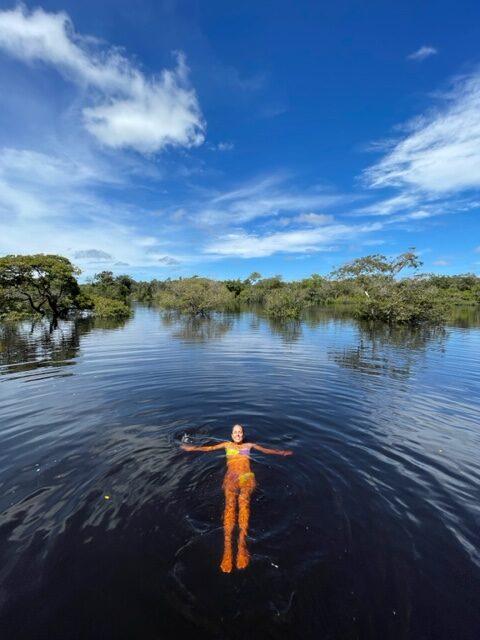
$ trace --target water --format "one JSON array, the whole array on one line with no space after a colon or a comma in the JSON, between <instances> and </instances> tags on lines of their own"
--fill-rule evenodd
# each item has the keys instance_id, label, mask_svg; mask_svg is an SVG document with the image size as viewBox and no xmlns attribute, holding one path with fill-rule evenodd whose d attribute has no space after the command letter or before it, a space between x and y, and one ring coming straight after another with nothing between
<instances>
[{"instance_id":1,"label":"water","mask_svg":"<svg viewBox=\"0 0 480 640\"><path fill-rule=\"evenodd\" d=\"M480 331L478 312L463 312L444 330L408 331L358 325L340 312L314 312L302 323L275 324L250 313L217 316L207 321L184 320L139 306L133 319L125 323L65 322L52 334L45 325L16 324L0 326L0 502L0 626L4 639L116 639L203 638L448 639L477 640L480 635L480 492L479 429ZM178 447L185 435L197 445L225 440L234 422L244 423L249 440L271 447L294 449L292 458L254 454L252 462L258 485L252 499L249 546L253 561L245 571L221 574L224 453L185 453Z\"/></svg>"}]
</instances>

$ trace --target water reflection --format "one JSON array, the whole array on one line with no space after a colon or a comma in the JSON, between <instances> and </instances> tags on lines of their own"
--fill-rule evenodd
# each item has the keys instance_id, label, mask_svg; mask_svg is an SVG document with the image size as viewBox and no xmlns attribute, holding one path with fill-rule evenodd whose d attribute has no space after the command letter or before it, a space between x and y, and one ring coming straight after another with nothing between
<instances>
[{"instance_id":1,"label":"water reflection","mask_svg":"<svg viewBox=\"0 0 480 640\"><path fill-rule=\"evenodd\" d=\"M21 372L43 367L63 365L69 365L76 356L79 350L81 337L96 329L113 330L123 327L128 320L121 320L86 318L82 318L74 321L60 321L55 328L46 320L22 322L9 322L0 324L0 374L4 375L14 371Z\"/></svg>"},{"instance_id":2,"label":"water reflection","mask_svg":"<svg viewBox=\"0 0 480 640\"><path fill-rule=\"evenodd\" d=\"M447 336L446 330L442 327L430 327L414 328L402 326L394 327L382 324L358 322L359 331L357 344L329 350L329 357L340 366L358 370L368 374L397 377L407 376L411 374L412 366L417 362L419 355L434 347L438 350L444 349Z\"/></svg>"},{"instance_id":3,"label":"water reflection","mask_svg":"<svg viewBox=\"0 0 480 640\"><path fill-rule=\"evenodd\" d=\"M214 340L218 340L231 330L233 326L233 318L220 315L200 318L182 315L175 312L165 312L160 315L163 326L169 328L173 329L171 336L185 342L203 343Z\"/></svg>"},{"instance_id":4,"label":"water reflection","mask_svg":"<svg viewBox=\"0 0 480 640\"><path fill-rule=\"evenodd\" d=\"M480 306L460 306L451 308L448 313L448 322L453 326L464 328L480 327Z\"/></svg>"},{"instance_id":5,"label":"water reflection","mask_svg":"<svg viewBox=\"0 0 480 640\"><path fill-rule=\"evenodd\" d=\"M267 320L272 333L281 337L284 342L288 344L297 342L302 335L302 322L299 320L282 320L270 318Z\"/></svg>"}]
</instances>

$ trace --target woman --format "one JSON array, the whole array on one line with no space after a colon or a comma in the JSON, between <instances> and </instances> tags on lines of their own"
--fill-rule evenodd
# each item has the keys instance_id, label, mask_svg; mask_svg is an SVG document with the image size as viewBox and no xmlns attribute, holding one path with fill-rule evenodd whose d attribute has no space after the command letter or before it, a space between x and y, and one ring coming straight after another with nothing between
<instances>
[{"instance_id":1,"label":"woman","mask_svg":"<svg viewBox=\"0 0 480 640\"><path fill-rule=\"evenodd\" d=\"M254 473L250 469L250 450L255 449L264 453L284 456L292 455L292 451L265 448L257 444L244 442L245 435L242 425L237 424L233 427L231 436L232 441L209 446L197 446L182 444L181 448L186 451L212 451L226 449L227 470L223 485L225 495L224 528L224 553L220 567L223 572L230 573L233 565L232 548L232 535L236 520L236 508L238 496L238 519L239 529L238 548L236 562L237 569L243 569L248 566L250 558L246 545L246 541L250 511L250 497L256 485Z\"/></svg>"}]
</instances>

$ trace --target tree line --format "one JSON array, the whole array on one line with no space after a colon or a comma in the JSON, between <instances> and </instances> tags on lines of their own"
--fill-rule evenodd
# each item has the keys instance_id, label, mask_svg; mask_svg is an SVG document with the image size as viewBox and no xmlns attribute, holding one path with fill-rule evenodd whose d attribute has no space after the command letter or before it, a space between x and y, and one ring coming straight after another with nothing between
<instances>
[{"instance_id":1,"label":"tree line","mask_svg":"<svg viewBox=\"0 0 480 640\"><path fill-rule=\"evenodd\" d=\"M473 274L445 276L418 272L422 264L415 250L411 249L393 258L374 254L347 262L326 276L315 274L297 281L285 282L280 275L264 278L256 271L244 279L215 280L198 276L166 280L136 281L128 275L115 275L110 271L101 271L83 285L78 283L79 270L65 257L53 255L5 256L0 258L0 318L18 319L30 315L47 316L55 320L77 313L90 313L100 317L125 318L130 317L132 301L156 304L163 308L192 316L205 317L213 311L230 310L247 305L272 318L298 320L309 307L323 305L346 305L357 318L394 324L418 325L422 323L439 324L444 322L447 309L452 305L480 305L480 278ZM404 276L405 270L409 270L409 276Z\"/></svg>"}]
</instances>

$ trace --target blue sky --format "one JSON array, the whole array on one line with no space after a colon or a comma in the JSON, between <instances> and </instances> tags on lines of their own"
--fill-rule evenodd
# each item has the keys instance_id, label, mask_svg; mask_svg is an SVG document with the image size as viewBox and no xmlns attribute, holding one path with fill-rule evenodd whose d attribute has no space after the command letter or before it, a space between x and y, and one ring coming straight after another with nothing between
<instances>
[{"instance_id":1,"label":"blue sky","mask_svg":"<svg viewBox=\"0 0 480 640\"><path fill-rule=\"evenodd\" d=\"M206 2L87 0L16 4L0 1L0 253L56 253L68 256L88 276L106 269L144 279L200 274L218 278L245 277L252 271L294 279L329 270L357 257L375 252L393 256L415 246L424 263L423 271L446 273L480 272L480 4L473 2L305 2Z\"/></svg>"}]
</instances>

